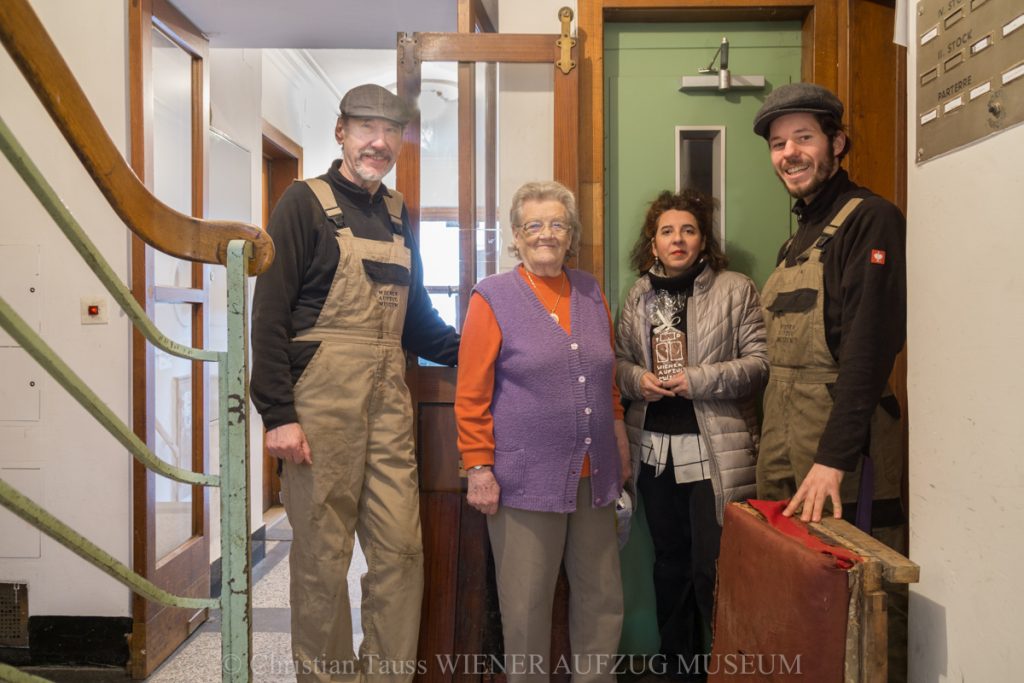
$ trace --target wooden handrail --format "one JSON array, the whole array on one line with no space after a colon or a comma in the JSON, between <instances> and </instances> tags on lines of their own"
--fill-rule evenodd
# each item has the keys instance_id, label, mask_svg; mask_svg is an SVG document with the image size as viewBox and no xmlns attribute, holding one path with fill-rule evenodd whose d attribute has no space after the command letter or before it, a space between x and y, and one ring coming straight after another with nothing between
<instances>
[{"instance_id":1,"label":"wooden handrail","mask_svg":"<svg viewBox=\"0 0 1024 683\"><path fill-rule=\"evenodd\" d=\"M273 260L274 248L271 238L258 227L242 222L202 220L178 212L158 200L139 179L118 150L53 42L27 0L3 0L0 4L0 40L110 205L131 231L148 244L165 253L188 260L226 265L229 240L240 239L252 242L252 255L248 270L250 276L264 272Z\"/></svg>"}]
</instances>

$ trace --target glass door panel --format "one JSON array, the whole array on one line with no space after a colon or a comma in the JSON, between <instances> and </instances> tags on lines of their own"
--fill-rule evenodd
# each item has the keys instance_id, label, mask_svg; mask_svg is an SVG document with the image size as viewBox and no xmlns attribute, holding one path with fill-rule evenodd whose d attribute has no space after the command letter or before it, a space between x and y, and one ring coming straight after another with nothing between
<instances>
[{"instance_id":1,"label":"glass door panel","mask_svg":"<svg viewBox=\"0 0 1024 683\"><path fill-rule=\"evenodd\" d=\"M472 288L478 280L498 271L498 254L502 241L499 231L497 173L497 65L493 63L434 62L426 66L419 102L420 114L420 210L419 239L424 262L425 283L435 307L446 321L460 329Z\"/></svg>"},{"instance_id":2,"label":"glass door panel","mask_svg":"<svg viewBox=\"0 0 1024 683\"><path fill-rule=\"evenodd\" d=\"M185 215L197 215L197 178L202 178L202 169L197 167L196 132L199 125L194 104L196 88L196 57L154 25L150 30L152 45L152 111L153 193L159 200ZM153 396L154 451L165 461L179 467L201 471L205 462L205 438L210 431L200 424L200 432L193 434L193 418L204 415L202 394L206 377L194 377L195 372L207 374L206 364L197 364L154 349ZM152 285L155 323L172 340L187 346L202 347L205 331L201 316L205 298L204 267L152 250ZM202 531L202 507L193 503L193 488L157 475L154 479L155 555L157 562ZM202 491L194 493L202 500Z\"/></svg>"},{"instance_id":3,"label":"glass door panel","mask_svg":"<svg viewBox=\"0 0 1024 683\"><path fill-rule=\"evenodd\" d=\"M497 181L498 153L496 141L497 129L497 65L493 63L478 63L474 65L475 91L475 150L476 216L475 223L476 281L496 273L498 265L497 256L503 244L498 230L501 224L497 196Z\"/></svg>"},{"instance_id":4,"label":"glass door panel","mask_svg":"<svg viewBox=\"0 0 1024 683\"><path fill-rule=\"evenodd\" d=\"M153 193L164 203L183 214L193 215L193 165L192 56L154 26L151 30L153 81ZM182 260L154 251L153 283L157 286L191 286L191 282L176 283L174 277Z\"/></svg>"},{"instance_id":5,"label":"glass door panel","mask_svg":"<svg viewBox=\"0 0 1024 683\"><path fill-rule=\"evenodd\" d=\"M460 233L458 206L459 153L457 64L453 62L440 62L430 65L429 77L424 79L419 102L421 125L420 187L421 208L418 238L424 267L424 283L435 307L446 322L459 327L459 277L461 262L459 249Z\"/></svg>"},{"instance_id":6,"label":"glass door panel","mask_svg":"<svg viewBox=\"0 0 1024 683\"><path fill-rule=\"evenodd\" d=\"M157 349L154 354L154 392L155 454L170 465L192 470L193 455L192 362L166 353ZM193 536L192 511L192 487L158 475L155 480L156 557L158 561ZM154 305L156 325L175 342L191 345L192 306L186 304L158 304Z\"/></svg>"},{"instance_id":7,"label":"glass door panel","mask_svg":"<svg viewBox=\"0 0 1024 683\"><path fill-rule=\"evenodd\" d=\"M186 216L203 217L205 201L205 156L209 107L208 42L199 29L166 0L127 3L129 42L132 139L131 154L133 169L162 203ZM158 587L180 595L203 597L210 595L210 555L206 490L174 482L133 464L133 567ZM193 471L205 471L209 432L205 365L163 354L136 333L133 337L133 429L163 460ZM132 292L163 332L182 345L203 348L206 338L207 268L158 253L140 240L131 241ZM134 594L131 603L130 674L135 679L146 679L205 618L205 610L167 607Z\"/></svg>"},{"instance_id":8,"label":"glass door panel","mask_svg":"<svg viewBox=\"0 0 1024 683\"><path fill-rule=\"evenodd\" d=\"M511 195L525 181L558 179L575 192L578 181L578 73L554 76L557 35L465 33L455 34L400 34L398 42L398 95L419 103L422 119L410 121L398 167L398 189L405 194L425 259L437 262L425 267L436 307L461 325L472 289L481 278L514 267L516 260L505 253L511 237L507 216ZM435 589L423 607L418 653L427 659L453 652L487 652L496 627L479 606L496 598L487 583L486 526L483 517L466 507L453 408L457 370L419 365L407 372L414 405L424 534L425 581ZM438 151L439 129L450 130L451 108L457 109L456 153ZM448 93L431 82L441 67L444 81L455 83L454 108ZM467 585L479 599L464 604L448 597L464 593ZM442 126L437 109L447 113ZM442 530L456 529L454 536Z\"/></svg>"}]
</instances>

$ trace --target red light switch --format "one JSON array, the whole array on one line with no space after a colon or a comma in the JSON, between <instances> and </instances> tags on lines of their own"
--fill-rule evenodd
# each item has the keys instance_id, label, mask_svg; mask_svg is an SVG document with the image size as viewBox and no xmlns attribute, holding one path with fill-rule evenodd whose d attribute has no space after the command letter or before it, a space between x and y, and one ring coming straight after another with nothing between
<instances>
[{"instance_id":1,"label":"red light switch","mask_svg":"<svg viewBox=\"0 0 1024 683\"><path fill-rule=\"evenodd\" d=\"M80 311L81 323L85 325L103 325L108 323L108 310L110 302L102 297L92 296L94 297L83 297L80 302Z\"/></svg>"}]
</instances>

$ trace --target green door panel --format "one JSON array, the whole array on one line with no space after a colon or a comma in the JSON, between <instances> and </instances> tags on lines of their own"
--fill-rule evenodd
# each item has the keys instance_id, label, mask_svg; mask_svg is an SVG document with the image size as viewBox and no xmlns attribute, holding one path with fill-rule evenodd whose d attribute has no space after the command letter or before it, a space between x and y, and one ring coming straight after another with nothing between
<instances>
[{"instance_id":1,"label":"green door panel","mask_svg":"<svg viewBox=\"0 0 1024 683\"><path fill-rule=\"evenodd\" d=\"M752 120L766 93L775 86L800 79L801 33L799 22L739 23L605 24L606 139L606 291L612 310L616 310L637 276L627 263L648 205L662 189L676 189L676 126L725 126L725 248L732 269L750 275L760 289L775 264L776 253L792 231L791 201L772 170L765 141L752 133ZM626 610L620 652L630 654L656 654L659 647L652 577L653 549L643 512L634 517L630 540L621 553ZM697 74L698 67L707 66L724 35L730 42L729 67L733 75L764 75L769 86L763 91L748 91L680 93L680 76Z\"/></svg>"},{"instance_id":2,"label":"green door panel","mask_svg":"<svg viewBox=\"0 0 1024 683\"><path fill-rule=\"evenodd\" d=\"M640 228L647 205L662 189L676 189L676 126L725 126L725 248L733 269L751 276L760 288L773 268L777 250L790 234L790 201L771 168L765 141L752 133L752 121L767 91L777 85L799 80L801 44L800 22L689 24L606 24L605 46L607 153L607 292L614 308L637 276L629 270L628 256ZM724 35L730 40L730 69L734 75L764 75L769 85L765 91L678 92L681 75L697 75L698 67L707 65Z\"/></svg>"}]
</instances>

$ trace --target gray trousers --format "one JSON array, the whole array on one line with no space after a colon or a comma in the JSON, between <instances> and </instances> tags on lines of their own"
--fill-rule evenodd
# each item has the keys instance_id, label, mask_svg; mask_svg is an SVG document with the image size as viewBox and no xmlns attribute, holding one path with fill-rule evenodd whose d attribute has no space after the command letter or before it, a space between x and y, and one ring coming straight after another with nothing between
<instances>
[{"instance_id":1,"label":"gray trousers","mask_svg":"<svg viewBox=\"0 0 1024 683\"><path fill-rule=\"evenodd\" d=\"M623 600L614 506L591 508L590 479L582 479L578 490L576 511L569 514L521 510L500 506L496 514L488 517L488 529L494 558L504 637L506 674L509 683L546 683L551 673L571 672L574 683L614 683L613 665L621 634L623 614ZM562 661L550 662L552 608L559 569L564 561L570 587L569 624L572 657Z\"/></svg>"}]
</instances>

